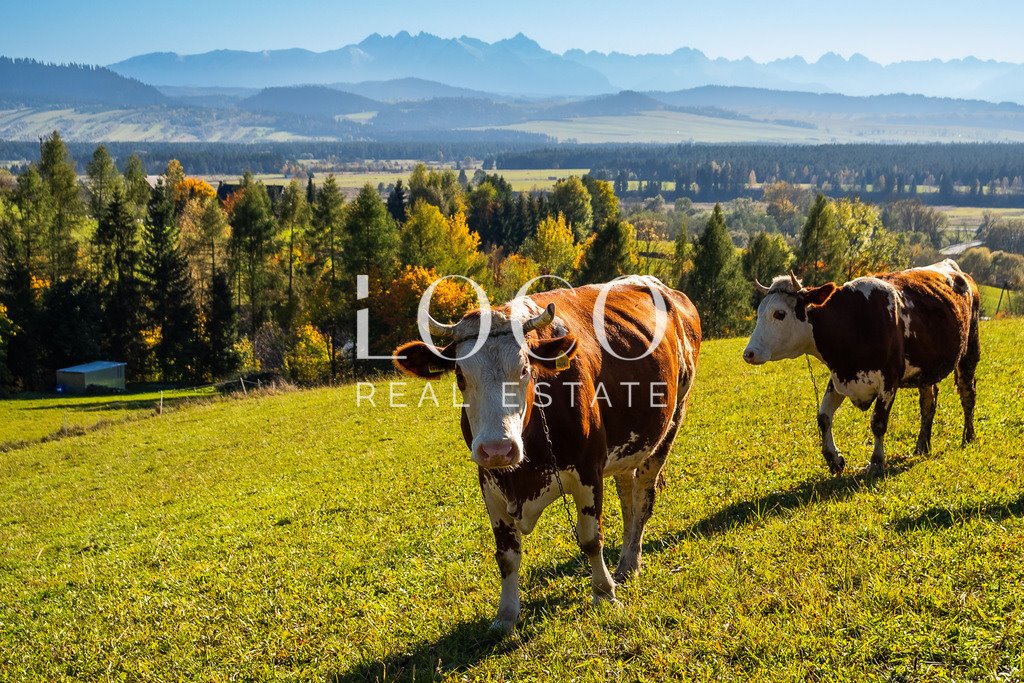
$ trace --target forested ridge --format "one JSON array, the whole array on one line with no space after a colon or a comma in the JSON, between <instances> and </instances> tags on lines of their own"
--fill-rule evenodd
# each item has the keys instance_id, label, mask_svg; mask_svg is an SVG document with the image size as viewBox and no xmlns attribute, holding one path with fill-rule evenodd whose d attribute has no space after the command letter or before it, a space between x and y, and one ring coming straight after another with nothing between
<instances>
[{"instance_id":1,"label":"forested ridge","mask_svg":"<svg viewBox=\"0 0 1024 683\"><path fill-rule=\"evenodd\" d=\"M684 195L669 204L661 194L622 201L614 183L591 174L561 178L550 191L516 191L498 170L415 167L407 179L386 187L367 184L349 201L334 176L297 178L272 192L250 172L220 192L172 158L152 183L144 160L133 154L118 163L105 145L94 149L81 171L58 132L40 141L36 160L15 175L0 170L0 386L11 390L52 388L54 369L99 358L126 361L130 381L205 382L257 371L283 375L296 382L318 382L382 368L355 355L356 311L368 307L371 317L370 353L381 356L416 334L417 303L429 285L443 276L462 276L480 283L493 303L508 301L526 281L547 275L575 285L609 281L624 274L648 273L687 293L697 305L706 337L741 335L751 329L756 299L753 284L794 269L809 283L842 282L866 273L940 261L939 249L958 238L941 213L913 198L893 198L880 206L854 198L833 198L787 181L763 182L757 202L744 197L703 208ZM986 246L966 252L961 262L981 281L1019 289L1024 283L1024 223L987 214L976 235ZM431 311L438 319L453 320L478 304L473 289L459 280L444 280L436 289ZM369 296L358 300L355 283L359 275L369 276ZM557 286L549 277L536 286Z\"/></svg>"}]
</instances>

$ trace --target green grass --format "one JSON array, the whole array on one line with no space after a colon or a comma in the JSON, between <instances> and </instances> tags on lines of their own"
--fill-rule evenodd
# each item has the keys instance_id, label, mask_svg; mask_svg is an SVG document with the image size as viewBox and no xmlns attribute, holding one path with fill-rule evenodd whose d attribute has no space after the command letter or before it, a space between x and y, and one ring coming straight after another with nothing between
<instances>
[{"instance_id":1,"label":"green grass","mask_svg":"<svg viewBox=\"0 0 1024 683\"><path fill-rule=\"evenodd\" d=\"M67 395L56 397L52 394L24 394L9 400L0 400L0 449L14 445L21 445L53 435L58 436L64 432L94 429L98 426L146 414L156 409L160 401L160 391L148 391L107 396L83 396ZM165 408L169 408L185 401L207 398L216 394L211 388L195 390L168 390L163 392Z\"/></svg>"},{"instance_id":2,"label":"green grass","mask_svg":"<svg viewBox=\"0 0 1024 683\"><path fill-rule=\"evenodd\" d=\"M996 316L997 310L1001 316L1021 314L1021 298L1024 293L1012 290L1005 292L1000 288L987 285L979 285L981 297L981 315L991 317Z\"/></svg>"},{"instance_id":3,"label":"green grass","mask_svg":"<svg viewBox=\"0 0 1024 683\"><path fill-rule=\"evenodd\" d=\"M515 635L495 641L486 632L499 596L493 541L453 408L356 408L353 386L214 401L3 454L0 467L0 679L429 680L1020 680L1024 672L1024 467L1024 360L1019 352L1024 322L1009 320L984 323L978 411L979 443L960 449L960 408L948 381L942 387L932 455L908 457L916 438L916 395L900 395L887 442L895 460L886 478L829 477L818 451L812 386L803 359L751 368L738 359L744 340L711 341L704 346L690 414L666 468L667 481L648 529L644 574L619 592L621 608L591 608L589 579L557 505L524 543L523 620ZM837 415L836 437L851 466L866 464L870 451L868 416L845 405ZM605 520L608 559L616 561L621 537L620 514L610 505ZM421 383L405 387L415 404ZM825 372L815 365L819 389ZM438 394L451 400L447 382Z\"/></svg>"}]
</instances>

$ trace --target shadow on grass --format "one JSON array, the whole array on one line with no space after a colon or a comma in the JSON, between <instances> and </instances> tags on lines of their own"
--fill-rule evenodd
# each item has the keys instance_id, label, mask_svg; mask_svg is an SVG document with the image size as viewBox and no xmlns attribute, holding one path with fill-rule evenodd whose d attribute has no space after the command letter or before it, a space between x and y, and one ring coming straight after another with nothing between
<instances>
[{"instance_id":1,"label":"shadow on grass","mask_svg":"<svg viewBox=\"0 0 1024 683\"><path fill-rule=\"evenodd\" d=\"M893 526L898 532L907 532L924 529L930 529L949 528L975 519L993 521L999 521L1010 518L1024 516L1024 493L1016 499L1008 501L984 503L973 506L964 506L956 508L934 507L925 510L917 515L901 517L894 521Z\"/></svg>"},{"instance_id":2,"label":"shadow on grass","mask_svg":"<svg viewBox=\"0 0 1024 683\"><path fill-rule=\"evenodd\" d=\"M61 401L55 398L43 404L21 409L32 411L45 411L64 410L76 412L90 412L116 410L151 410L157 407L160 402L159 397L133 398L129 395L121 395L119 396L112 396L107 400L87 402L83 401ZM192 396L164 397L164 404L165 408L173 406L197 398Z\"/></svg>"},{"instance_id":3,"label":"shadow on grass","mask_svg":"<svg viewBox=\"0 0 1024 683\"><path fill-rule=\"evenodd\" d=\"M520 624L513 635L504 636L489 631L491 620L482 618L457 624L436 640L413 645L408 649L374 660L361 662L346 670L326 677L329 683L348 683L401 680L406 681L429 681L454 677L487 658L513 652L537 634L549 614L557 613L560 606L568 600L567 596L558 595L536 600L527 599L523 603Z\"/></svg>"},{"instance_id":4,"label":"shadow on grass","mask_svg":"<svg viewBox=\"0 0 1024 683\"><path fill-rule=\"evenodd\" d=\"M903 459L890 462L884 474L880 476L859 472L839 477L818 477L803 482L786 490L769 493L754 499L733 503L683 529L671 533L660 538L645 538L644 553L656 553L684 539L696 536L707 537L723 534L737 527L779 516L791 511L816 503L845 500L860 490L871 487L877 482L906 472L916 463L916 459Z\"/></svg>"}]
</instances>

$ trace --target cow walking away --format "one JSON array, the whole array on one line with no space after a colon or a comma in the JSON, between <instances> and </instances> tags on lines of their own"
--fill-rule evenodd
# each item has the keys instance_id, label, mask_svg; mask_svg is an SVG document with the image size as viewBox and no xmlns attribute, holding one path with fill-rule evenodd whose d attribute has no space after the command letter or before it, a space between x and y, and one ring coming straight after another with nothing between
<instances>
[{"instance_id":1,"label":"cow walking away","mask_svg":"<svg viewBox=\"0 0 1024 683\"><path fill-rule=\"evenodd\" d=\"M472 460L478 465L478 478L496 542L496 558L501 577L501 598L493 628L507 632L514 628L520 613L519 580L522 535L531 533L544 509L564 491L574 499L577 516L576 532L581 548L591 562L593 601L615 601L615 584L640 570L643 530L652 513L659 476L682 421L695 374L701 338L699 317L688 298L652 277L632 277L608 285L550 291L517 299L492 310L489 333L477 352L471 355L484 317L477 310L450 326L430 320L430 333L445 346L441 349L415 340L396 349L397 367L422 378L435 378L453 370L464 399L460 426ZM614 476L624 523L623 551L613 579L603 558L602 515L605 477ZM604 286L603 326L595 327L595 312ZM521 344L512 328L521 325L525 335ZM598 335L602 335L613 355L602 346Z\"/></svg>"},{"instance_id":2,"label":"cow walking away","mask_svg":"<svg viewBox=\"0 0 1024 683\"><path fill-rule=\"evenodd\" d=\"M886 467L883 442L896 392L901 387L915 387L919 392L921 423L915 454L929 453L932 427L937 403L939 382L953 372L964 414L963 445L974 440L975 372L980 357L979 324L980 299L977 286L952 259L929 266L859 278L838 286L833 283L805 289L794 275L776 277L769 288L757 284L764 297L759 306L756 327L742 355L746 363L757 364L809 354L824 362L832 373L817 416L825 460L834 474L841 474L846 464L835 444L832 432L833 415L846 397L863 411L875 404L870 424L875 439L869 472L878 475Z\"/></svg>"}]
</instances>

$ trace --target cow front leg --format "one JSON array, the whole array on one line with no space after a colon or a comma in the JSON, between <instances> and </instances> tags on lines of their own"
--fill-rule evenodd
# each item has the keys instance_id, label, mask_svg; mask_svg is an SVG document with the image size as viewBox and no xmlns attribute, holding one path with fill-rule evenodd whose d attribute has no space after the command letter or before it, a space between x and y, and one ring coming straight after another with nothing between
<instances>
[{"instance_id":1,"label":"cow front leg","mask_svg":"<svg viewBox=\"0 0 1024 683\"><path fill-rule=\"evenodd\" d=\"M501 578L501 593L496 617L491 626L491 630L501 633L509 633L514 630L520 613L519 572L521 561L521 536L512 519L507 513L504 498L493 484L484 479L481 485L496 545L495 556Z\"/></svg>"},{"instance_id":2,"label":"cow front leg","mask_svg":"<svg viewBox=\"0 0 1024 683\"><path fill-rule=\"evenodd\" d=\"M833 475L840 475L845 467L845 460L840 454L835 443L833 435L833 419L836 411L846 397L837 391L831 378L818 410L817 420L822 444L822 453Z\"/></svg>"},{"instance_id":3,"label":"cow front leg","mask_svg":"<svg viewBox=\"0 0 1024 683\"><path fill-rule=\"evenodd\" d=\"M598 474L593 481L587 482L582 481L574 495L577 511L576 533L581 549L587 557L591 565L593 598L595 604L604 601L615 603L615 584L605 563L603 552L603 538L601 522L603 490L603 480Z\"/></svg>"},{"instance_id":4,"label":"cow front leg","mask_svg":"<svg viewBox=\"0 0 1024 683\"><path fill-rule=\"evenodd\" d=\"M882 393L877 397L871 419L871 427L874 438L874 447L870 464L867 470L868 475L877 476L884 473L886 464L884 450L884 437L887 430L888 423L896 392L894 388Z\"/></svg>"},{"instance_id":5,"label":"cow front leg","mask_svg":"<svg viewBox=\"0 0 1024 683\"><path fill-rule=\"evenodd\" d=\"M919 436L915 450L915 455L930 454L930 445L934 418L936 410L939 389L937 384L919 388L919 394L920 416L921 420Z\"/></svg>"}]
</instances>

